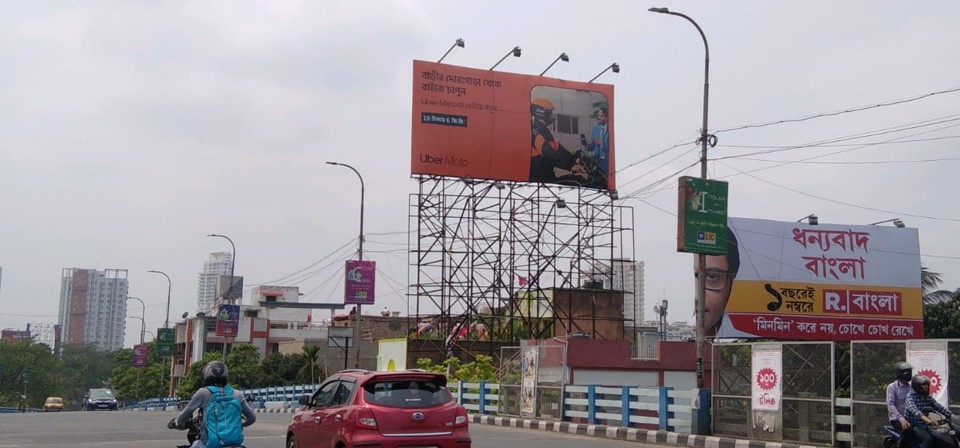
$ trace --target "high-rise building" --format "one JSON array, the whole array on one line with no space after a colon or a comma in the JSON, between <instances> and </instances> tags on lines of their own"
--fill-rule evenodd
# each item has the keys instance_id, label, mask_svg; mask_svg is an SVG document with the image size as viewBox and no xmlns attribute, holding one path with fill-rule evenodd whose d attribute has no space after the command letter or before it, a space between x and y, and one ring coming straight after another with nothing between
<instances>
[{"instance_id":1,"label":"high-rise building","mask_svg":"<svg viewBox=\"0 0 960 448\"><path fill-rule=\"evenodd\" d=\"M110 352L122 349L125 335L126 304L128 291L127 269L107 269L100 271L93 269L66 268L62 270L60 303L58 317L63 344L82 345L93 344L98 351Z\"/></svg>"},{"instance_id":2,"label":"high-rise building","mask_svg":"<svg viewBox=\"0 0 960 448\"><path fill-rule=\"evenodd\" d=\"M216 287L218 277L230 274L232 259L232 254L229 252L214 252L209 255L208 261L204 262L202 272L198 274L197 311L204 312L210 314L216 305L217 301L217 291Z\"/></svg>"},{"instance_id":3,"label":"high-rise building","mask_svg":"<svg viewBox=\"0 0 960 448\"><path fill-rule=\"evenodd\" d=\"M623 318L625 327L633 327L640 326L644 320L644 261L618 259L612 261L612 269L605 263L599 263L594 266L594 272L592 276L594 280L602 283L604 289L616 290L624 292Z\"/></svg>"}]
</instances>

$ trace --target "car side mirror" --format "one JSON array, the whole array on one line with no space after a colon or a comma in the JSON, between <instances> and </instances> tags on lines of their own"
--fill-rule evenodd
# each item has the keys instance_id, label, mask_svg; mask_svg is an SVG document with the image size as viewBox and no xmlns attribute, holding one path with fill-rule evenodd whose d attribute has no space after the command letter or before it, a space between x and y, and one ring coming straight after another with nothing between
<instances>
[{"instance_id":1,"label":"car side mirror","mask_svg":"<svg viewBox=\"0 0 960 448\"><path fill-rule=\"evenodd\" d=\"M298 400L298 404L302 405L306 405L309 406L310 404L310 396L308 395L302 395L304 396L300 396Z\"/></svg>"}]
</instances>

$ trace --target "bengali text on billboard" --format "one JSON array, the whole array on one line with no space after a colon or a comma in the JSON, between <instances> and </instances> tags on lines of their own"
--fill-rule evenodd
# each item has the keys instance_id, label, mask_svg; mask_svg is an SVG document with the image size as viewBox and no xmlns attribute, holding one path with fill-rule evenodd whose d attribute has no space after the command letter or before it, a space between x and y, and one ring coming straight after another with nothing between
<instances>
[{"instance_id":1,"label":"bengali text on billboard","mask_svg":"<svg viewBox=\"0 0 960 448\"><path fill-rule=\"evenodd\" d=\"M414 60L411 173L420 174L524 182L549 183L611 190L615 189L613 85L590 83L454 66Z\"/></svg>"},{"instance_id":2,"label":"bengali text on billboard","mask_svg":"<svg viewBox=\"0 0 960 448\"><path fill-rule=\"evenodd\" d=\"M917 229L866 225L810 224L730 217L728 222L732 232L727 256L707 256L706 314L717 317L706 319L707 331L715 324L715 334L720 337L749 337L812 340L866 340L923 338L922 296L920 282L919 238ZM722 317L711 313L711 309L724 309ZM729 281L723 282L720 277L729 277Z\"/></svg>"}]
</instances>

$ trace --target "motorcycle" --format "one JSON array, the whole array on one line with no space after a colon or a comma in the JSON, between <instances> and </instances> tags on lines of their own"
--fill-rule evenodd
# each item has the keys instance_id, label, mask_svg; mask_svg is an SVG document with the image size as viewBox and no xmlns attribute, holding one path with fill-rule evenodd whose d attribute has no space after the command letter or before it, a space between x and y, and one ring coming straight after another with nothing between
<instances>
[{"instance_id":1,"label":"motorcycle","mask_svg":"<svg viewBox=\"0 0 960 448\"><path fill-rule=\"evenodd\" d=\"M942 448L960 448L960 434L958 434L958 427L949 419L936 412L930 410L926 412L927 417L937 423L929 427L930 431L933 435L937 445ZM901 441L903 435L890 425L883 426L885 433L884 437L883 448L920 448L920 441L912 437L905 439L906 444L902 446Z\"/></svg>"},{"instance_id":2,"label":"motorcycle","mask_svg":"<svg viewBox=\"0 0 960 448\"><path fill-rule=\"evenodd\" d=\"M176 417L172 418L167 425L168 429L187 430L187 438L189 443L186 445L178 445L178 448L190 448L196 440L200 439L201 435L204 430L203 419L203 410L197 410L193 418L188 421L184 427L178 427ZM238 445L231 448L245 448L245 445Z\"/></svg>"}]
</instances>

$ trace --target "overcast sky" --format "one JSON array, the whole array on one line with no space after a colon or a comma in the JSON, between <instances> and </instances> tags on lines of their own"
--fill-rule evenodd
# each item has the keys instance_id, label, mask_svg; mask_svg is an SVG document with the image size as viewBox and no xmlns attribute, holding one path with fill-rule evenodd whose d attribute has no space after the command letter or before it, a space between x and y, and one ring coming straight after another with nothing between
<instances>
[{"instance_id":1,"label":"overcast sky","mask_svg":"<svg viewBox=\"0 0 960 448\"><path fill-rule=\"evenodd\" d=\"M615 138L620 196L643 192L635 201L637 257L646 262L646 316L661 298L670 299L670 321L693 321L692 255L676 253L676 173L698 175L696 146L688 143L647 159L677 143L692 142L702 121L703 45L694 27L681 18L647 12L650 6L667 6L697 19L710 44L710 131L846 110L960 88L960 2L943 0L906 4L892 1L586 2L551 1L499 2L330 1L316 2L2 2L0 13L0 328L23 328L27 322L57 322L61 268L128 268L131 294L145 299L148 330L163 326L167 282L147 269L166 270L173 282L172 319L196 308L197 275L210 252L230 250L226 240L205 237L209 232L229 235L237 245L236 271L249 285L283 278L332 255L294 279L309 302L342 302L341 268L357 232L359 188L355 174L323 163L331 159L356 166L366 180L366 256L379 261L378 303L405 312L407 196L416 190L410 174L412 59L437 60L458 37L466 41L443 62L486 70L517 44L523 57L506 59L497 70L536 75L563 51L571 58L552 67L549 76L585 82L615 61L622 69L597 80L615 85ZM815 212L823 223L864 224L898 217L919 230L922 263L943 276L947 290L960 287L960 219L955 193L960 141L960 91L899 104L799 122L718 133L711 160L878 131L881 135L836 143L873 146L809 147L709 162L709 176L730 181L730 216L794 221ZM136 341L139 321L128 318L126 347Z\"/></svg>"}]
</instances>

